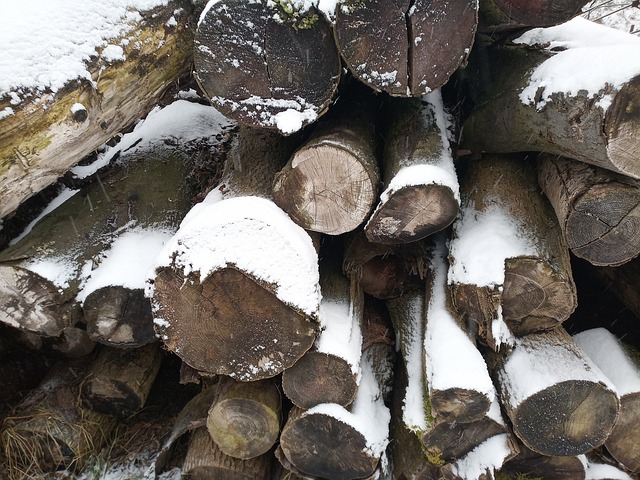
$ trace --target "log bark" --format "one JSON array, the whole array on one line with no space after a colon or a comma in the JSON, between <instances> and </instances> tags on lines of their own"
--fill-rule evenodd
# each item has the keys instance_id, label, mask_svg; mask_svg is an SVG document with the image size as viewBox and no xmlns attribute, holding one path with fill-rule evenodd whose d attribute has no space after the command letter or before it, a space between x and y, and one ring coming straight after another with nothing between
<instances>
[{"instance_id":1,"label":"log bark","mask_svg":"<svg viewBox=\"0 0 640 480\"><path fill-rule=\"evenodd\" d=\"M500 472L510 476L526 475L529 478L543 478L546 480L585 480L585 468L580 459L575 456L551 456L541 455L528 449L523 445L519 445L520 453L513 458L506 462Z\"/></svg>"},{"instance_id":2,"label":"log bark","mask_svg":"<svg viewBox=\"0 0 640 480\"><path fill-rule=\"evenodd\" d=\"M126 350L111 348L102 348L90 365L88 373L81 386L80 392L83 404L94 411L124 419L140 411L145 404L160 367L162 353L158 344L151 344L146 346L134 349Z\"/></svg>"},{"instance_id":3,"label":"log bark","mask_svg":"<svg viewBox=\"0 0 640 480\"><path fill-rule=\"evenodd\" d=\"M565 241L574 254L598 266L618 266L640 255L640 183L627 177L565 158L543 155L539 158L538 177L539 183L553 206L563 231Z\"/></svg>"},{"instance_id":4,"label":"log bark","mask_svg":"<svg viewBox=\"0 0 640 480\"><path fill-rule=\"evenodd\" d=\"M551 328L566 320L576 307L576 293L571 271L569 254L551 206L537 188L535 164L519 156L485 156L480 161L470 161L461 186L463 206L461 215L454 225L454 238L451 244L449 282L453 284L454 306L467 319L479 325L479 335L488 345L496 346L505 340L505 334L500 332L501 316L512 334L519 335Z\"/></svg>"},{"instance_id":5,"label":"log bark","mask_svg":"<svg viewBox=\"0 0 640 480\"><path fill-rule=\"evenodd\" d=\"M391 244L406 243L422 239L450 225L457 215L459 206L459 189L450 147L446 134L445 114L440 93L434 92L420 100L416 99L391 101L387 115L387 130L385 134L385 147L383 155L384 189L378 204L365 226L366 237L373 243Z\"/></svg>"},{"instance_id":6,"label":"log bark","mask_svg":"<svg viewBox=\"0 0 640 480\"><path fill-rule=\"evenodd\" d=\"M564 0L560 1L544 0L527 1L523 0L480 0L480 17L487 20L489 25L494 26L527 27L545 27L564 23L581 13L583 7L587 4L589 0Z\"/></svg>"},{"instance_id":7,"label":"log bark","mask_svg":"<svg viewBox=\"0 0 640 480\"><path fill-rule=\"evenodd\" d=\"M242 460L246 460L258 457L272 449L278 438L280 432L281 418L281 402L280 393L277 386L273 380L263 380L254 382L240 383L228 377L220 377L216 385L208 388L215 388L217 392L213 400L207 416L206 426L210 436L223 454Z\"/></svg>"},{"instance_id":8,"label":"log bark","mask_svg":"<svg viewBox=\"0 0 640 480\"><path fill-rule=\"evenodd\" d=\"M71 167L115 135L150 111L172 84L189 73L192 57L194 11L188 1L173 0L166 5L140 12L141 19L119 39L114 39L112 43L123 45L125 60L109 62L96 54L87 66L93 81L73 79L56 92L1 92L0 97L0 112L9 106L15 113L0 120L0 136L3 140L0 149L0 218L14 211L20 203L54 182ZM74 116L70 107L79 102L85 107L86 118ZM19 93L23 98L19 105L11 105L9 93ZM176 25L168 27L170 17L175 19Z\"/></svg>"},{"instance_id":9,"label":"log bark","mask_svg":"<svg viewBox=\"0 0 640 480\"><path fill-rule=\"evenodd\" d=\"M531 77L541 65L562 65L562 57L553 56L552 52L515 45L488 47L480 43L474 50L478 54L471 62L465 73L471 84L476 79L484 79L483 85L476 84L469 90L476 106L464 123L461 148L477 152L495 152L499 153L541 151L578 160L634 178L640 178L640 166L632 152L637 151L637 141L640 125L636 100L640 94L640 77L630 78L618 88L605 86L591 98L584 92L545 91L545 85L540 85L534 99L523 100L523 90L538 85Z\"/></svg>"},{"instance_id":10,"label":"log bark","mask_svg":"<svg viewBox=\"0 0 640 480\"><path fill-rule=\"evenodd\" d=\"M330 26L314 7L303 11L293 7L288 13L284 4L263 1L248 3L236 0L225 0L210 7L199 23L195 39L195 74L198 82L215 107L225 115L249 126L275 128L285 134L289 134L314 121L327 110L336 92L340 76L340 62L338 53L332 38Z\"/></svg>"},{"instance_id":11,"label":"log bark","mask_svg":"<svg viewBox=\"0 0 640 480\"><path fill-rule=\"evenodd\" d=\"M517 339L512 351L489 360L497 382L503 406L512 424L514 432L529 449L544 455L555 456L583 454L603 444L612 431L620 409L620 402L611 383L584 353L580 350L561 326L551 331L533 334Z\"/></svg>"},{"instance_id":12,"label":"log bark","mask_svg":"<svg viewBox=\"0 0 640 480\"><path fill-rule=\"evenodd\" d=\"M637 427L640 421L640 352L631 346L621 344L617 338L607 330L603 328L598 328L579 333L574 336L574 341L613 383L620 398L620 412L612 431L606 440L604 444L609 453L622 465L631 472L640 473L640 433Z\"/></svg>"},{"instance_id":13,"label":"log bark","mask_svg":"<svg viewBox=\"0 0 640 480\"><path fill-rule=\"evenodd\" d=\"M332 111L332 115L315 130L311 138L293 154L286 166L276 176L273 188L273 200L305 229L332 235L339 235L353 230L367 219L376 201L379 181L378 154L379 143L375 128L376 100L369 94L359 92L353 94L358 100L338 103Z\"/></svg>"},{"instance_id":14,"label":"log bark","mask_svg":"<svg viewBox=\"0 0 640 480\"><path fill-rule=\"evenodd\" d=\"M156 332L170 351L174 352L188 365L207 374L226 374L238 380L251 381L275 376L294 364L312 345L317 333L317 312L319 301L317 254L309 236L272 202L260 195L269 195L273 175L281 168L290 152L290 141L273 132L242 127L228 154L221 186L210 193L205 201L195 206L183 221L182 226L166 247L166 255L157 260L155 281L150 293L154 310Z\"/></svg>"},{"instance_id":15,"label":"log bark","mask_svg":"<svg viewBox=\"0 0 640 480\"><path fill-rule=\"evenodd\" d=\"M419 96L436 89L446 83L450 76L466 59L473 41L477 25L477 1L445 2L394 2L379 0L364 3L350 0L341 4L335 11L335 38L342 57L354 76L375 90L398 96Z\"/></svg>"}]
</instances>

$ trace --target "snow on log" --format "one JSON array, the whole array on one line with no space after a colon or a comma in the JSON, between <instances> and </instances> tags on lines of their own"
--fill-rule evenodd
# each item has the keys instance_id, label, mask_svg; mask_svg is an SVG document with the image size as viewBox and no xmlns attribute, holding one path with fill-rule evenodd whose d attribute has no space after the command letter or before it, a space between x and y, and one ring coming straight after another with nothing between
<instances>
[{"instance_id":1,"label":"snow on log","mask_svg":"<svg viewBox=\"0 0 640 480\"><path fill-rule=\"evenodd\" d=\"M526 478L543 478L546 480L585 480L585 468L581 460L576 456L554 456L542 455L532 451L523 445L519 444L520 453L505 463L500 472L514 477L526 475Z\"/></svg>"},{"instance_id":2,"label":"snow on log","mask_svg":"<svg viewBox=\"0 0 640 480\"><path fill-rule=\"evenodd\" d=\"M312 350L308 351L297 363L282 373L282 388L284 393L297 407L307 409L323 403L335 403L346 407L354 400L357 391L360 373L360 360L363 343L362 330L364 300L362 290L354 279L348 279L342 272L340 250L336 251L323 245L321 250L320 273L320 288L322 297L318 314L320 332Z\"/></svg>"},{"instance_id":3,"label":"snow on log","mask_svg":"<svg viewBox=\"0 0 640 480\"><path fill-rule=\"evenodd\" d=\"M577 455L585 453L603 444L612 431L620 409L620 403L613 384L573 341L563 328L559 326L553 330L541 333L533 333L517 339L511 351L495 355L487 361L494 372L504 409L511 421L514 432L529 449L544 455Z\"/></svg>"},{"instance_id":4,"label":"snow on log","mask_svg":"<svg viewBox=\"0 0 640 480\"><path fill-rule=\"evenodd\" d=\"M584 0L480 0L480 16L489 25L493 27L499 26L503 28L544 27L562 24L581 14L582 8L590 1Z\"/></svg>"},{"instance_id":5,"label":"snow on log","mask_svg":"<svg viewBox=\"0 0 640 480\"><path fill-rule=\"evenodd\" d=\"M158 1L110 1L101 2L67 1L63 7L52 3L25 5L9 11L4 17L5 26L0 34L0 43L6 53L0 61L0 138L0 218L14 211L21 202L53 183L70 168L101 145L150 111L167 89L180 78L189 73L192 58L193 16L191 4L184 0Z\"/></svg>"},{"instance_id":6,"label":"snow on log","mask_svg":"<svg viewBox=\"0 0 640 480\"><path fill-rule=\"evenodd\" d=\"M388 128L385 134L385 147L383 155L384 188L377 206L365 226L366 237L373 243L394 244L419 240L450 225L457 215L459 207L459 187L447 134L448 125L440 91L436 91L424 96L422 101L417 99L392 101L386 121Z\"/></svg>"},{"instance_id":7,"label":"snow on log","mask_svg":"<svg viewBox=\"0 0 640 480\"><path fill-rule=\"evenodd\" d=\"M144 406L159 370L162 357L161 349L157 343L137 348L124 350L104 346L90 363L89 369L80 389L81 400L86 407L98 412L124 419L140 411Z\"/></svg>"},{"instance_id":8,"label":"snow on log","mask_svg":"<svg viewBox=\"0 0 640 480\"><path fill-rule=\"evenodd\" d=\"M532 30L515 40L515 44L490 48L479 45L477 58L471 60L467 72L470 83L479 78L490 78L484 85L474 84L474 109L463 125L462 147L477 152L509 152L540 151L575 159L635 178L640 178L640 163L637 158L640 118L639 98L640 94L640 38L596 24L579 17L559 26Z\"/></svg>"},{"instance_id":9,"label":"snow on log","mask_svg":"<svg viewBox=\"0 0 640 480\"><path fill-rule=\"evenodd\" d=\"M453 72L465 61L473 43L478 19L478 4L477 0L422 2L393 2L386 0L377 0L362 2L355 0L344 0L335 9L335 35L337 44L343 59L355 77L375 90L398 96L420 96L445 84Z\"/></svg>"},{"instance_id":10,"label":"snow on log","mask_svg":"<svg viewBox=\"0 0 640 480\"><path fill-rule=\"evenodd\" d=\"M630 346L622 345L616 337L603 327L577 333L573 338L576 343L600 369L614 385L620 398L620 412L612 432L606 440L604 445L612 456L623 466L634 473L640 473L640 431L637 427L640 423L640 353Z\"/></svg>"},{"instance_id":11,"label":"snow on log","mask_svg":"<svg viewBox=\"0 0 640 480\"><path fill-rule=\"evenodd\" d=\"M568 246L575 255L599 266L618 266L640 255L640 182L615 173L565 158L542 154L539 158L538 181L553 206L561 226Z\"/></svg>"},{"instance_id":12,"label":"snow on log","mask_svg":"<svg viewBox=\"0 0 640 480\"><path fill-rule=\"evenodd\" d=\"M268 198L273 177L286 161L291 151L290 142L274 132L243 127L228 154L221 186L211 191L205 200L191 210L156 261L155 280L150 282L147 294L152 300L156 332L167 348L196 370L209 374L225 374L244 381L273 377L294 364L314 343L317 332L317 317L320 299L319 290L318 257L310 236Z\"/></svg>"},{"instance_id":13,"label":"snow on log","mask_svg":"<svg viewBox=\"0 0 640 480\"><path fill-rule=\"evenodd\" d=\"M576 307L576 294L569 259L569 254L551 206L538 189L534 163L519 156L486 155L480 160L468 162L468 167L461 181L462 210L453 227L454 232L450 247L450 267L447 281L452 284L454 305L461 314L478 325L479 335L489 345L494 347L510 341L510 332L516 335L552 328L567 319Z\"/></svg>"},{"instance_id":14,"label":"snow on log","mask_svg":"<svg viewBox=\"0 0 640 480\"><path fill-rule=\"evenodd\" d=\"M341 71L340 60L329 24L309 2L274 2L263 0L252 2L240 0L223 0L209 3L200 17L195 38L194 72L198 82L214 106L228 117L250 126L276 129L284 134L291 134L320 117L328 108L337 90Z\"/></svg>"},{"instance_id":15,"label":"snow on log","mask_svg":"<svg viewBox=\"0 0 640 480\"><path fill-rule=\"evenodd\" d=\"M388 433L390 413L384 403L367 356L363 356L361 364L362 376L356 397L348 410L338 404L324 403L305 411L294 406L280 436L280 446L286 458L295 468L308 475L339 480L347 480L367 477L375 471L388 443Z\"/></svg>"},{"instance_id":16,"label":"snow on log","mask_svg":"<svg viewBox=\"0 0 640 480\"><path fill-rule=\"evenodd\" d=\"M375 116L378 102L370 94L352 89L349 93L350 101L338 102L326 120L318 125L311 138L294 153L285 167L277 174L273 188L273 200L305 229L332 235L339 235L354 230L368 218L377 198L379 180L378 156L379 142L375 125Z\"/></svg>"}]
</instances>

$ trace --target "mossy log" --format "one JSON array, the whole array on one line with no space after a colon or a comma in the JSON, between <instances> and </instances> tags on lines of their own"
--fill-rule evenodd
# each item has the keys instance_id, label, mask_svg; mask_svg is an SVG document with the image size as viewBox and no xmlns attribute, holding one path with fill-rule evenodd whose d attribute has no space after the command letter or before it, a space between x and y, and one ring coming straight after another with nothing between
<instances>
[{"instance_id":1,"label":"mossy log","mask_svg":"<svg viewBox=\"0 0 640 480\"><path fill-rule=\"evenodd\" d=\"M445 114L440 93L435 92L421 99L398 99L390 101L386 118L385 146L382 158L384 186L380 201L365 226L366 237L373 243L392 244L405 243L419 240L445 228L452 223L458 213L459 203L458 184L449 143L447 139Z\"/></svg>"},{"instance_id":2,"label":"mossy log","mask_svg":"<svg viewBox=\"0 0 640 480\"><path fill-rule=\"evenodd\" d=\"M366 1L348 0L340 4L335 10L335 35L337 44L343 59L355 77L375 90L398 96L420 96L445 84L451 75L466 59L472 45L478 21L476 0L467 0L456 2L439 1L435 2L393 2L385 0Z\"/></svg>"},{"instance_id":3,"label":"mossy log","mask_svg":"<svg viewBox=\"0 0 640 480\"><path fill-rule=\"evenodd\" d=\"M0 119L0 219L15 210L21 202L53 183L71 167L119 132L147 114L157 103L166 90L179 79L189 74L192 58L194 14L190 2L183 0L172 0L166 4L147 11L140 11L140 19L119 39L112 42L123 45L124 61L107 62L103 57L92 57L87 66L93 81L82 79L70 80L65 87L54 93L29 92L18 105L10 105L11 95L3 95L0 99L0 112L9 106L15 114ZM85 107L83 116L74 115L70 108L78 102Z\"/></svg>"},{"instance_id":4,"label":"mossy log","mask_svg":"<svg viewBox=\"0 0 640 480\"><path fill-rule=\"evenodd\" d=\"M203 90L215 107L228 117L250 126L277 129L285 134L289 134L314 121L327 110L337 90L341 71L339 55L332 37L330 26L314 7L303 11L293 7L291 3L259 1L249 3L239 0L224 0L212 5L202 15L195 38L195 76Z\"/></svg>"},{"instance_id":5,"label":"mossy log","mask_svg":"<svg viewBox=\"0 0 640 480\"><path fill-rule=\"evenodd\" d=\"M640 182L612 172L569 159L548 155L541 155L538 160L538 181L554 208L568 246L575 255L597 266L618 266L640 255Z\"/></svg>"}]
</instances>

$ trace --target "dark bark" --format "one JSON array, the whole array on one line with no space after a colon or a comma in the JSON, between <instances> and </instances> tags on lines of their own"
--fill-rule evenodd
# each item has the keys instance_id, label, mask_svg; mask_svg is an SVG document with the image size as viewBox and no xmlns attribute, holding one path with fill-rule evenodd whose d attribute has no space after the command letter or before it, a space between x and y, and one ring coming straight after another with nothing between
<instances>
[{"instance_id":1,"label":"dark bark","mask_svg":"<svg viewBox=\"0 0 640 480\"><path fill-rule=\"evenodd\" d=\"M512 0L480 0L481 16L488 20L489 26L504 26L508 25L522 27L545 27L565 23L582 12L582 7L590 2L586 0Z\"/></svg>"}]
</instances>

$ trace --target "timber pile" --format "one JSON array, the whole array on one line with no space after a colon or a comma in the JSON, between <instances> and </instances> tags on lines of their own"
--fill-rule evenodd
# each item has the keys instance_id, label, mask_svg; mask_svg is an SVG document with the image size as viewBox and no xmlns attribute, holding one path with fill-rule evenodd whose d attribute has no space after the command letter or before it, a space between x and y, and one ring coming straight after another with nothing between
<instances>
[{"instance_id":1,"label":"timber pile","mask_svg":"<svg viewBox=\"0 0 640 480\"><path fill-rule=\"evenodd\" d=\"M223 0L211 5L188 35L195 46L194 76L203 96L237 124L205 116L202 96L187 103L218 129L214 137L182 145L166 141L136 152L138 142L122 136L118 162L89 180L68 176L60 205L0 252L0 390L8 408L0 410L0 457L11 480L65 469L78 473L120 425L143 414L156 386L195 393L175 417L154 458L156 476L177 463L191 479L480 479L536 477L553 478L637 478L640 473L640 336L636 335L640 312L640 209L639 76L600 91L597 97L539 90L528 105L520 97L532 68L562 56L542 47L512 41L526 29L562 23L578 13L584 1L497 1L424 2L344 1L333 12L286 2ZM593 314L585 283L625 305L632 321L616 323L610 309ZM154 255L143 278L133 279L133 264L143 263L143 253ZM66 155L50 174L78 162L75 147ZM166 359L181 365L179 379L165 376ZM51 276L52 265L66 264L66 277ZM133 259L122 246L142 245ZM466 95L455 115L446 107ZM7 218L7 229L20 218Z\"/></svg>"}]
</instances>

